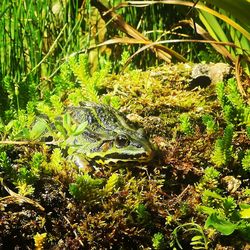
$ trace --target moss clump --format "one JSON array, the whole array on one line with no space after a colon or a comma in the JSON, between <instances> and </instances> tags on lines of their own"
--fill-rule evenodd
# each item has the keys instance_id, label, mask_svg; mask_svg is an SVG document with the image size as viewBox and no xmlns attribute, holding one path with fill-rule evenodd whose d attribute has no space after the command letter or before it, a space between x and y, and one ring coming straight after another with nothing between
<instances>
[{"instance_id":1,"label":"moss clump","mask_svg":"<svg viewBox=\"0 0 250 250\"><path fill-rule=\"evenodd\" d=\"M249 107L237 91L237 86L234 80L209 86L203 89L190 90L187 86L191 66L180 65L159 67L146 72L138 71L128 71L120 75L108 75L108 69L92 75L88 72L86 60L81 58L64 65L61 74L56 77L53 83L56 88L54 92L44 90L44 98L42 102L36 101L28 104L27 110L20 110L16 117L10 112L3 120L0 127L2 141L13 141L15 145L0 145L0 180L1 184L0 219L1 245L6 246L34 249L38 245L45 248L89 249L120 248L126 249L143 248L166 249L190 245L206 249L226 246L229 241L232 247L239 249L247 245L249 232L248 210L249 198L248 176L249 166ZM70 118L62 112L64 106L77 104L85 99L111 105L127 115L132 122L143 127L157 149L154 159L146 164L125 164L118 168L94 166L89 165L79 170L67 156L68 149L63 139L80 131L84 127L74 127ZM61 142L56 145L45 145L41 143L20 144L26 138L37 140L48 130L47 124L36 123L36 117L45 112L49 120L48 124L57 122L50 136ZM241 242L234 240L241 236ZM231 226L229 231L225 231L227 226Z\"/></svg>"}]
</instances>

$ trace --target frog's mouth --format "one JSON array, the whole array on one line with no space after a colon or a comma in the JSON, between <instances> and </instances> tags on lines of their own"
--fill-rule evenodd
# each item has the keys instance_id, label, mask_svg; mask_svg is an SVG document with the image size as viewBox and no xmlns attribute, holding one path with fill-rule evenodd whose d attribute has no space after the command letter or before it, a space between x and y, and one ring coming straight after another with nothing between
<instances>
[{"instance_id":1,"label":"frog's mouth","mask_svg":"<svg viewBox=\"0 0 250 250\"><path fill-rule=\"evenodd\" d=\"M146 152L134 155L127 154L125 153L123 154L113 153L106 155L105 154L105 159L100 156L97 156L92 159L98 164L104 165L115 164L125 163L134 162L146 162L150 161L153 157L153 151L149 151L151 152Z\"/></svg>"}]
</instances>

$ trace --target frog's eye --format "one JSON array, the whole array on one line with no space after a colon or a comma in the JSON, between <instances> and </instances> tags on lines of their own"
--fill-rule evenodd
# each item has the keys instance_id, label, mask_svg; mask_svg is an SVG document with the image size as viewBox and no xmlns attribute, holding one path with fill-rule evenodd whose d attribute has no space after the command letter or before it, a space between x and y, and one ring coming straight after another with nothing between
<instances>
[{"instance_id":1,"label":"frog's eye","mask_svg":"<svg viewBox=\"0 0 250 250\"><path fill-rule=\"evenodd\" d=\"M117 148L121 148L122 147L128 146L130 142L128 138L126 137L128 136L122 135L118 135L115 140L115 144Z\"/></svg>"}]
</instances>

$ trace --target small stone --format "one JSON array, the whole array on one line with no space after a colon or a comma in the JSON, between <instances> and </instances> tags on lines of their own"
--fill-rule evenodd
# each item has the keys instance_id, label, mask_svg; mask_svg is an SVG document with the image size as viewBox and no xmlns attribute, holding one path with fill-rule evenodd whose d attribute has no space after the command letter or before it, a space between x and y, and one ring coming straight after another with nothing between
<instances>
[{"instance_id":1,"label":"small stone","mask_svg":"<svg viewBox=\"0 0 250 250\"><path fill-rule=\"evenodd\" d=\"M211 84L215 84L218 82L220 82L229 77L231 73L231 69L230 65L223 63L212 63L208 64L198 64L194 66L191 75L191 80L189 83L189 89L193 89L197 87L205 88L209 86Z\"/></svg>"}]
</instances>

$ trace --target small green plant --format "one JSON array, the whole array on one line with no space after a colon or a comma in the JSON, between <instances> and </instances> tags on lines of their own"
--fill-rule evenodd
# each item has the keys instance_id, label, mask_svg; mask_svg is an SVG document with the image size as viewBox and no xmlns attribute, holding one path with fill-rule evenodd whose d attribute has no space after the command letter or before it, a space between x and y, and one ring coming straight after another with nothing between
<instances>
[{"instance_id":1,"label":"small green plant","mask_svg":"<svg viewBox=\"0 0 250 250\"><path fill-rule=\"evenodd\" d=\"M202 197L201 197L203 205L198 206L198 211L201 211L207 214L210 214L215 212L217 211L215 210L219 208L221 213L223 216L227 216L232 215L233 210L236 206L235 200L231 197L230 196L226 198L222 197L219 193L222 191L220 190L212 191L208 189L207 189L202 192Z\"/></svg>"},{"instance_id":2,"label":"small green plant","mask_svg":"<svg viewBox=\"0 0 250 250\"><path fill-rule=\"evenodd\" d=\"M35 152L32 157L31 164L30 162L31 168L33 171L34 173L35 171L38 176L41 169L41 166L46 157L40 152Z\"/></svg>"},{"instance_id":3,"label":"small green plant","mask_svg":"<svg viewBox=\"0 0 250 250\"><path fill-rule=\"evenodd\" d=\"M202 201L204 205L199 206L197 210L209 215L205 224L206 229L210 228L214 228L216 230L220 233L227 236L237 232L245 238L249 240L250 228L250 224L246 217L248 217L248 210L250 206L246 204L242 204L238 205L235 199L230 196L224 197L217 193L207 190L203 192Z\"/></svg>"},{"instance_id":4,"label":"small green plant","mask_svg":"<svg viewBox=\"0 0 250 250\"><path fill-rule=\"evenodd\" d=\"M200 181L196 186L196 189L200 191L202 191L206 189L212 190L216 189L219 183L220 172L213 167L207 167L204 171L204 173Z\"/></svg>"},{"instance_id":5,"label":"small green plant","mask_svg":"<svg viewBox=\"0 0 250 250\"><path fill-rule=\"evenodd\" d=\"M54 95L52 95L48 97L48 99L37 103L36 108L40 115L41 114L45 115L52 121L54 121L58 116L62 115L62 114L64 110L64 105L61 100L60 96Z\"/></svg>"},{"instance_id":6,"label":"small green plant","mask_svg":"<svg viewBox=\"0 0 250 250\"><path fill-rule=\"evenodd\" d=\"M53 78L54 88L53 94L59 95L66 92L78 87L79 87L79 83L76 81L74 81L73 74L72 70L71 70L69 61L65 61L60 67L60 73ZM48 92L47 94L49 94Z\"/></svg>"},{"instance_id":7,"label":"small green plant","mask_svg":"<svg viewBox=\"0 0 250 250\"><path fill-rule=\"evenodd\" d=\"M8 157L6 152L1 152L0 155L0 168L4 173L7 178L15 185L18 190L18 193L23 196L29 195L33 193L35 189L34 184L39 180L41 172L42 166L41 166L44 160L44 156L39 152L34 152L30 161L24 160L26 161L17 161L16 164L16 168L13 168L13 165Z\"/></svg>"},{"instance_id":8,"label":"small green plant","mask_svg":"<svg viewBox=\"0 0 250 250\"><path fill-rule=\"evenodd\" d=\"M202 116L202 121L205 126L206 126L206 130L208 135L215 133L218 129L218 126L215 121L211 115L206 115Z\"/></svg>"},{"instance_id":9,"label":"small green plant","mask_svg":"<svg viewBox=\"0 0 250 250\"><path fill-rule=\"evenodd\" d=\"M234 232L238 225L231 222L227 219L215 213L212 213L207 219L205 224L205 228L207 228L211 227L215 229L224 235L230 235Z\"/></svg>"},{"instance_id":10,"label":"small green plant","mask_svg":"<svg viewBox=\"0 0 250 250\"><path fill-rule=\"evenodd\" d=\"M179 120L180 120L180 124L179 127L180 131L187 135L189 135L193 134L193 130L192 125L190 120L190 116L186 113L182 113L184 114L181 114Z\"/></svg>"},{"instance_id":11,"label":"small green plant","mask_svg":"<svg viewBox=\"0 0 250 250\"><path fill-rule=\"evenodd\" d=\"M113 108L118 110L121 106L120 99L118 96L105 95L104 97L103 95L102 101L104 104L112 106Z\"/></svg>"},{"instance_id":12,"label":"small green plant","mask_svg":"<svg viewBox=\"0 0 250 250\"><path fill-rule=\"evenodd\" d=\"M9 76L5 76L2 81L2 87L3 93L1 93L1 96L5 102L6 103L2 103L2 105L5 109L4 104L10 103L9 104L9 106L13 108L17 108L15 109L18 110L20 109L19 96L18 85L14 83L12 78ZM6 94L6 98L4 98L4 94ZM1 74L0 76L1 78Z\"/></svg>"},{"instance_id":13,"label":"small green plant","mask_svg":"<svg viewBox=\"0 0 250 250\"><path fill-rule=\"evenodd\" d=\"M220 167L226 164L231 160L232 156L232 141L233 137L234 127L232 124L229 124L225 129L223 137L216 140L214 150L211 157L211 161L217 166Z\"/></svg>"},{"instance_id":14,"label":"small green plant","mask_svg":"<svg viewBox=\"0 0 250 250\"><path fill-rule=\"evenodd\" d=\"M65 163L66 161L64 157L61 149L59 148L54 148L50 157L50 160L47 164L47 161L44 167L45 172L50 173L57 173L57 174L63 171L65 167Z\"/></svg>"},{"instance_id":15,"label":"small green plant","mask_svg":"<svg viewBox=\"0 0 250 250\"><path fill-rule=\"evenodd\" d=\"M245 171L250 172L250 150L248 150L250 149L246 150L244 158L242 160L242 166Z\"/></svg>"},{"instance_id":16,"label":"small green plant","mask_svg":"<svg viewBox=\"0 0 250 250\"><path fill-rule=\"evenodd\" d=\"M40 173L42 169L42 164L44 160L44 156L39 152L35 152L32 157L31 161L26 165L27 164L21 164L19 168L16 177L17 175L17 181L15 182L19 183L20 189L26 190L24 189L29 189L29 184L33 185L36 181L38 181L40 177Z\"/></svg>"},{"instance_id":17,"label":"small green plant","mask_svg":"<svg viewBox=\"0 0 250 250\"><path fill-rule=\"evenodd\" d=\"M223 82L219 82L216 86L216 91L218 99L223 111L225 121L230 124L231 123L237 126L244 124L244 126L245 124L247 131L250 123L250 109L249 107L244 101L238 90L237 84L235 80L236 79L229 79L227 83L225 85Z\"/></svg>"},{"instance_id":18,"label":"small green plant","mask_svg":"<svg viewBox=\"0 0 250 250\"><path fill-rule=\"evenodd\" d=\"M16 118L9 121L4 128L2 138L6 138L7 137L11 140L18 140L26 138L26 139L29 138L29 127L31 124L32 120L30 120L28 116L25 112L24 110L20 110Z\"/></svg>"},{"instance_id":19,"label":"small green plant","mask_svg":"<svg viewBox=\"0 0 250 250\"><path fill-rule=\"evenodd\" d=\"M0 148L1 152L0 150L0 174L1 172L5 173L6 177L13 179L15 177L16 173L12 166L11 162L6 152L1 150L3 150L3 148Z\"/></svg>"},{"instance_id":20,"label":"small green plant","mask_svg":"<svg viewBox=\"0 0 250 250\"><path fill-rule=\"evenodd\" d=\"M189 222L191 223L187 223L177 226L172 233L172 240L170 246L173 247L176 245L181 249L185 249L181 244L179 237L180 231L181 231L185 234L189 234L193 235L191 237L190 244L192 247L192 249L209 249L209 245L210 243L206 236L204 232L204 229L198 224L194 222Z\"/></svg>"},{"instance_id":21,"label":"small green plant","mask_svg":"<svg viewBox=\"0 0 250 250\"><path fill-rule=\"evenodd\" d=\"M165 226L166 224L167 226L172 224L174 221L174 216L170 214L171 215L166 216Z\"/></svg>"},{"instance_id":22,"label":"small green plant","mask_svg":"<svg viewBox=\"0 0 250 250\"><path fill-rule=\"evenodd\" d=\"M139 224L143 224L146 225L150 223L150 220L151 216L149 212L147 211L147 207L143 204L137 204L135 208L136 215L136 219Z\"/></svg>"},{"instance_id":23,"label":"small green plant","mask_svg":"<svg viewBox=\"0 0 250 250\"><path fill-rule=\"evenodd\" d=\"M27 184L26 182L18 181L16 184L16 186L18 190L18 194L22 195L20 196L25 196L30 195L34 193L35 189L32 185Z\"/></svg>"},{"instance_id":24,"label":"small green plant","mask_svg":"<svg viewBox=\"0 0 250 250\"><path fill-rule=\"evenodd\" d=\"M47 235L47 233L41 233L43 234L37 233L35 233L37 234L33 236L34 243L35 247L35 249L44 249L44 245Z\"/></svg>"},{"instance_id":25,"label":"small green plant","mask_svg":"<svg viewBox=\"0 0 250 250\"><path fill-rule=\"evenodd\" d=\"M245 219L249 219L250 217L250 205L248 204L241 204L240 207L241 208L240 213L240 217Z\"/></svg>"},{"instance_id":26,"label":"small green plant","mask_svg":"<svg viewBox=\"0 0 250 250\"><path fill-rule=\"evenodd\" d=\"M109 193L115 192L114 191L119 185L120 180L120 176L118 174L114 173L109 177L109 179L107 181L106 185L104 187L104 192Z\"/></svg>"},{"instance_id":27,"label":"small green plant","mask_svg":"<svg viewBox=\"0 0 250 250\"><path fill-rule=\"evenodd\" d=\"M28 138L26 139L32 140L36 140L42 137L42 136L46 131L49 126L46 120L45 120L41 118L37 118L37 120L29 132Z\"/></svg>"},{"instance_id":28,"label":"small green plant","mask_svg":"<svg viewBox=\"0 0 250 250\"><path fill-rule=\"evenodd\" d=\"M155 250L161 250L166 249L166 244L164 235L162 233L158 232L157 234L156 232L153 236L152 241L152 245Z\"/></svg>"},{"instance_id":29,"label":"small green plant","mask_svg":"<svg viewBox=\"0 0 250 250\"><path fill-rule=\"evenodd\" d=\"M84 200L90 202L91 202L95 201L98 197L102 195L102 189L104 182L104 180L100 178L97 178L95 179L90 176L91 175L85 174L84 175L78 176L75 183L71 183L69 187L69 190L71 194L75 199L80 200Z\"/></svg>"},{"instance_id":30,"label":"small green plant","mask_svg":"<svg viewBox=\"0 0 250 250\"><path fill-rule=\"evenodd\" d=\"M55 122L55 124L54 124L57 131L57 136L58 140L63 139L63 141L64 141L70 137L74 137L79 135L83 133L87 125L87 121L79 124L80 125L75 124L72 119L69 113L66 112L66 113L62 115L61 119L58 118Z\"/></svg>"},{"instance_id":31,"label":"small green plant","mask_svg":"<svg viewBox=\"0 0 250 250\"><path fill-rule=\"evenodd\" d=\"M239 210L235 211L235 217L238 219L231 220L217 212L213 213L210 214L207 219L205 224L205 228L209 228L211 227L215 229L222 234L228 236L234 233L234 232L238 232L242 237L249 241L250 239L249 234L250 236L250 223L248 222L249 216L249 209L241 209L243 210Z\"/></svg>"},{"instance_id":32,"label":"small green plant","mask_svg":"<svg viewBox=\"0 0 250 250\"><path fill-rule=\"evenodd\" d=\"M241 113L245 107L245 105L242 97L238 90L237 83L235 80L235 79L230 78L232 79L229 79L226 86L227 92L227 97L230 103L237 109L238 113Z\"/></svg>"},{"instance_id":33,"label":"small green plant","mask_svg":"<svg viewBox=\"0 0 250 250\"><path fill-rule=\"evenodd\" d=\"M77 79L81 88L79 93L75 92L70 94L69 99L74 102L73 103L77 105L80 102L85 100L96 102L100 102L98 93L100 89L105 78L109 72L111 67L111 63L106 63L99 71L95 71L91 76L89 66L88 59L87 55L80 55L78 61L76 57L71 57L69 61L69 65L74 75Z\"/></svg>"},{"instance_id":34,"label":"small green plant","mask_svg":"<svg viewBox=\"0 0 250 250\"><path fill-rule=\"evenodd\" d=\"M250 198L250 188L246 188L243 193L245 196L249 196Z\"/></svg>"},{"instance_id":35,"label":"small green plant","mask_svg":"<svg viewBox=\"0 0 250 250\"><path fill-rule=\"evenodd\" d=\"M222 82L218 82L216 86L216 90L217 96L223 111L224 118L228 123L232 123L233 121L236 116L236 112L234 108L230 102L226 94L225 88L225 84Z\"/></svg>"}]
</instances>

